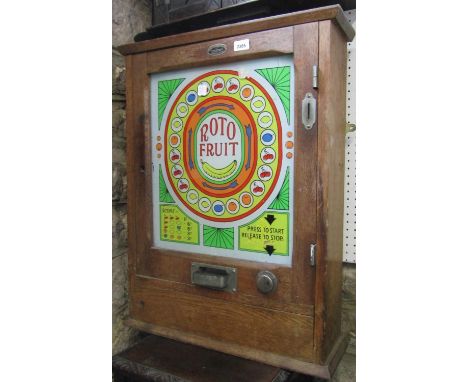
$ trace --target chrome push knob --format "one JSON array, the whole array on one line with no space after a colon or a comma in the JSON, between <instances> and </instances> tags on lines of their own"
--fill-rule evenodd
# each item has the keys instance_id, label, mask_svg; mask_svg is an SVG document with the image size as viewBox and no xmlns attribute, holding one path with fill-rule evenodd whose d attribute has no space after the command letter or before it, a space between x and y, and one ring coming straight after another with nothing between
<instances>
[{"instance_id":1,"label":"chrome push knob","mask_svg":"<svg viewBox=\"0 0 468 382\"><path fill-rule=\"evenodd\" d=\"M257 289L262 293L266 294L274 292L277 288L278 281L277 278L272 272L268 271L261 271L257 274L256 279L256 281Z\"/></svg>"}]
</instances>

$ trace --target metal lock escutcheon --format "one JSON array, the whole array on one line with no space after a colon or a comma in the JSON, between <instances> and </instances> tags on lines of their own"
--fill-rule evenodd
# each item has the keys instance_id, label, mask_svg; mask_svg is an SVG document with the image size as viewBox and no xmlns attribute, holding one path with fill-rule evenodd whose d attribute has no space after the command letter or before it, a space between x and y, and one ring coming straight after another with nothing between
<instances>
[{"instance_id":1,"label":"metal lock escutcheon","mask_svg":"<svg viewBox=\"0 0 468 382\"><path fill-rule=\"evenodd\" d=\"M277 288L278 282L277 278L272 272L268 271L261 271L257 274L256 279L256 281L257 289L262 293L266 294L274 292Z\"/></svg>"},{"instance_id":2,"label":"metal lock escutcheon","mask_svg":"<svg viewBox=\"0 0 468 382\"><path fill-rule=\"evenodd\" d=\"M302 102L302 122L306 130L311 130L316 122L317 106L317 102L312 93L306 93L304 98Z\"/></svg>"}]
</instances>

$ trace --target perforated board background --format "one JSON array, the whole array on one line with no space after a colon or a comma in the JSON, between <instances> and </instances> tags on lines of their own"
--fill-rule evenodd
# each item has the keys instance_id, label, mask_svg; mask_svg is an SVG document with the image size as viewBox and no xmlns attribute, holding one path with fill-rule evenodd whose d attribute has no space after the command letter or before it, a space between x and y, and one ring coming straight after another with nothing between
<instances>
[{"instance_id":1,"label":"perforated board background","mask_svg":"<svg viewBox=\"0 0 468 382\"><path fill-rule=\"evenodd\" d=\"M345 155L345 185L344 218L343 262L356 263L356 131L347 132L346 138ZM347 123L352 124L356 124L355 100L355 64L356 42L356 36L353 41L347 44L348 59L347 72ZM356 10L350 10L345 12L346 17L356 29Z\"/></svg>"}]
</instances>

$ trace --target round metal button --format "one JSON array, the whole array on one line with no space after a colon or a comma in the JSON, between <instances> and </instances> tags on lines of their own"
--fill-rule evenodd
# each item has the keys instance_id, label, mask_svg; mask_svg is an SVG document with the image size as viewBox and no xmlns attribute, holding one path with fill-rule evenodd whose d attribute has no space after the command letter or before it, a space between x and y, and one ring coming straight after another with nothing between
<instances>
[{"instance_id":1,"label":"round metal button","mask_svg":"<svg viewBox=\"0 0 468 382\"><path fill-rule=\"evenodd\" d=\"M260 292L265 294L270 293L275 291L278 283L277 278L272 272L268 271L261 271L257 274L256 278L256 282L257 288Z\"/></svg>"}]
</instances>

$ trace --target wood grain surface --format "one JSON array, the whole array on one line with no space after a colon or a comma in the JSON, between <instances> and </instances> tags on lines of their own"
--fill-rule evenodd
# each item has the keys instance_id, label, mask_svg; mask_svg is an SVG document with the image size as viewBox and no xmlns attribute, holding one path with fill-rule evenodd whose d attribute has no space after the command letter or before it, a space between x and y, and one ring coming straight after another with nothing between
<instances>
[{"instance_id":1,"label":"wood grain surface","mask_svg":"<svg viewBox=\"0 0 468 382\"><path fill-rule=\"evenodd\" d=\"M285 372L276 367L238 357L228 355L215 351L157 336L150 335L131 348L113 357L113 366L114 374L119 371L130 371L130 377L144 377L151 381L160 381L162 376L170 380L198 382L218 382L222 381L243 382L273 382Z\"/></svg>"},{"instance_id":2,"label":"wood grain surface","mask_svg":"<svg viewBox=\"0 0 468 382\"><path fill-rule=\"evenodd\" d=\"M353 28L346 18L340 5L334 5L314 9L290 13L276 16L241 22L223 26L205 29L158 38L141 42L123 45L118 48L119 52L124 55L146 52L163 48L183 45L198 42L256 32L265 30L281 28L287 26L302 24L331 19L338 25L349 42L354 38L355 33Z\"/></svg>"},{"instance_id":3,"label":"wood grain surface","mask_svg":"<svg viewBox=\"0 0 468 382\"><path fill-rule=\"evenodd\" d=\"M138 329L304 373L328 378L341 350L341 269L344 174L346 36L340 23L341 7L325 7L320 10L300 12L292 20L291 15L237 24L230 28L222 27L134 44L125 48L127 72L127 148L130 324ZM149 87L150 73L268 56L293 53L295 74L294 160L296 176L294 180L294 250L291 267L152 248L153 241L151 140ZM221 292L191 285L190 266L194 261L237 268L238 288L236 293ZM215 60L207 55L208 46L223 41L232 42L246 36L252 41L251 50L242 52L228 50L224 58ZM306 93L312 93L318 99L318 117L316 126L310 130L303 129L301 116L302 100ZM279 288L271 295L263 295L256 289L255 276L262 269L273 271L279 279ZM319 90L312 88L312 65L319 67ZM313 242L317 244L316 267L310 265L310 246ZM226 40L215 40L227 36Z\"/></svg>"},{"instance_id":4,"label":"wood grain surface","mask_svg":"<svg viewBox=\"0 0 468 382\"><path fill-rule=\"evenodd\" d=\"M346 55L346 42L335 26L331 21L320 21L319 26L319 78L318 151L318 159L319 163L317 175L318 205L317 217L318 225L317 271L315 303L316 304L315 317L316 321L315 334L316 357L320 362L324 362L341 333L341 289L342 267L344 183L345 123L346 104L345 97Z\"/></svg>"},{"instance_id":5,"label":"wood grain surface","mask_svg":"<svg viewBox=\"0 0 468 382\"><path fill-rule=\"evenodd\" d=\"M139 330L183 342L199 346L256 361L263 362L267 364L285 369L319 377L329 379L331 375L328 365L321 365L286 356L235 344L228 343L187 332L182 331L153 324L149 324L135 319L128 319L127 324L132 327Z\"/></svg>"},{"instance_id":6,"label":"wood grain surface","mask_svg":"<svg viewBox=\"0 0 468 382\"><path fill-rule=\"evenodd\" d=\"M312 316L307 316L242 304L234 304L230 302L167 289L156 288L149 280L142 278L136 278L131 304L132 318L145 322L202 336L216 340L300 359L309 362L313 360L313 320Z\"/></svg>"},{"instance_id":7,"label":"wood grain surface","mask_svg":"<svg viewBox=\"0 0 468 382\"><path fill-rule=\"evenodd\" d=\"M308 23L294 26L294 39L295 97L294 171L296 176L294 178L294 253L292 266L293 270L293 301L302 304L314 304L315 282L316 273L310 262L310 245L317 242L317 229L316 225L317 191L316 171L317 167L317 129L305 130L302 121L302 101L307 93L311 93L317 98L317 91L312 88L312 65L318 65L319 52L318 47L318 23Z\"/></svg>"},{"instance_id":8,"label":"wood grain surface","mask_svg":"<svg viewBox=\"0 0 468 382\"><path fill-rule=\"evenodd\" d=\"M216 64L216 65L236 61L288 54L293 52L293 27L286 27L273 30L250 33L233 37L186 45L183 49L177 48L169 48L155 51L148 53L148 71L149 73L166 71L191 67L196 63L197 67ZM226 47L226 52L218 56L209 56L208 51L209 47L216 44L224 44ZM250 43L250 50L236 51L233 50L235 40L249 39Z\"/></svg>"}]
</instances>

